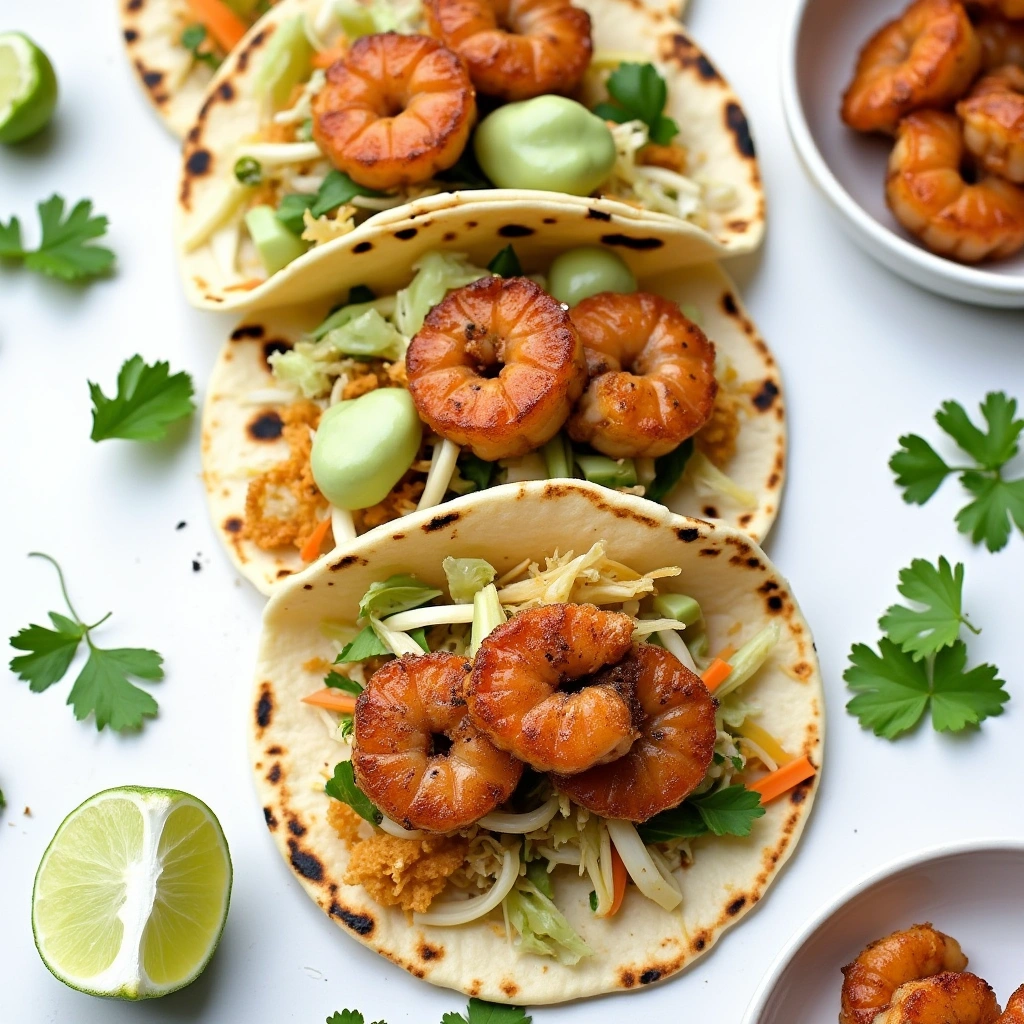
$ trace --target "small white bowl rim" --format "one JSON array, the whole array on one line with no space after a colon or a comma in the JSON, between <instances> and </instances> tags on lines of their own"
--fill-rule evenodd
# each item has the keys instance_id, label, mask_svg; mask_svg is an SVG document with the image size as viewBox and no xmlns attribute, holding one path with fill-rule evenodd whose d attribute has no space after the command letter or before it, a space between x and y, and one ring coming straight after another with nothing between
<instances>
[{"instance_id":1,"label":"small white bowl rim","mask_svg":"<svg viewBox=\"0 0 1024 1024\"><path fill-rule=\"evenodd\" d=\"M842 186L823 157L810 131L799 93L797 78L797 48L806 11L813 0L794 0L791 18L784 42L782 86L783 106L788 127L799 157L807 171L827 197L854 226L901 259L915 264L923 271L994 295L1017 296L1024 295L1024 277L1000 275L958 263L934 254L903 238L868 214Z\"/></svg>"},{"instance_id":2,"label":"small white bowl rim","mask_svg":"<svg viewBox=\"0 0 1024 1024\"><path fill-rule=\"evenodd\" d=\"M862 878L826 904L787 944L774 960L758 986L740 1024L759 1024L759 1019L782 974L813 933L838 911L868 890L890 877L932 861L965 855L1006 851L1024 854L1024 840L1001 837L992 837L946 842L894 859Z\"/></svg>"}]
</instances>

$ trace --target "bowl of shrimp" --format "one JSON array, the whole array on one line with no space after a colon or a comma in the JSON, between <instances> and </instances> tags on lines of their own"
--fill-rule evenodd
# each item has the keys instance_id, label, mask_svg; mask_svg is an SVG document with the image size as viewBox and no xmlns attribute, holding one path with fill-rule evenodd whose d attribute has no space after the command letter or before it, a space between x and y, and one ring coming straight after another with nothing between
<instances>
[{"instance_id":1,"label":"bowl of shrimp","mask_svg":"<svg viewBox=\"0 0 1024 1024\"><path fill-rule=\"evenodd\" d=\"M1020 923L1024 916L1024 890L1019 883L1024 871L1024 843L1012 840L976 840L925 851L891 864L829 903L782 951L756 992L741 1024L796 1024L800 1022L839 1020L840 1024L908 1024L927 1021L956 1021L960 1024L1024 1024L1024 951Z\"/></svg>"},{"instance_id":2,"label":"bowl of shrimp","mask_svg":"<svg viewBox=\"0 0 1024 1024\"><path fill-rule=\"evenodd\" d=\"M952 299L993 307L1024 308L1024 0L911 0L824 0L797 0L783 62L783 102L791 137L808 176L829 201L852 239L889 269L920 286Z\"/></svg>"}]
</instances>

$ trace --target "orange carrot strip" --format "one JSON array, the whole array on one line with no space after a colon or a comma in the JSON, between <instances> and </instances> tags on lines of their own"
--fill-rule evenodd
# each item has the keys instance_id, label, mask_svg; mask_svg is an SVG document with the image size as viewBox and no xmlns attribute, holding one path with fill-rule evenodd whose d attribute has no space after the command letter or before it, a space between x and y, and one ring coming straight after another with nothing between
<instances>
[{"instance_id":1,"label":"orange carrot strip","mask_svg":"<svg viewBox=\"0 0 1024 1024\"><path fill-rule=\"evenodd\" d=\"M611 845L612 870L613 878L613 900L607 916L614 916L619 910L623 901L627 880L627 872L624 864L614 845Z\"/></svg>"},{"instance_id":2,"label":"orange carrot strip","mask_svg":"<svg viewBox=\"0 0 1024 1024\"><path fill-rule=\"evenodd\" d=\"M729 676L733 670L732 666L720 658L715 658L701 676L701 678L708 690L713 693Z\"/></svg>"},{"instance_id":3,"label":"orange carrot strip","mask_svg":"<svg viewBox=\"0 0 1024 1024\"><path fill-rule=\"evenodd\" d=\"M243 20L236 14L221 0L187 0L188 5L195 18L204 26L219 46L226 51L231 51L241 40L247 32L247 27Z\"/></svg>"},{"instance_id":4,"label":"orange carrot strip","mask_svg":"<svg viewBox=\"0 0 1024 1024\"><path fill-rule=\"evenodd\" d=\"M302 698L301 701L312 706L332 711L350 714L355 712L356 697L335 688L328 687Z\"/></svg>"},{"instance_id":5,"label":"orange carrot strip","mask_svg":"<svg viewBox=\"0 0 1024 1024\"><path fill-rule=\"evenodd\" d=\"M747 787L761 795L762 803L766 804L787 792L798 784L815 775L817 770L808 757L804 755L772 772Z\"/></svg>"},{"instance_id":6,"label":"orange carrot strip","mask_svg":"<svg viewBox=\"0 0 1024 1024\"><path fill-rule=\"evenodd\" d=\"M737 649L735 645L729 644L718 653L717 658L727 662L736 653Z\"/></svg>"},{"instance_id":7,"label":"orange carrot strip","mask_svg":"<svg viewBox=\"0 0 1024 1024\"><path fill-rule=\"evenodd\" d=\"M254 289L265 283L266 278L252 278L225 287L223 291L249 291Z\"/></svg>"},{"instance_id":8,"label":"orange carrot strip","mask_svg":"<svg viewBox=\"0 0 1024 1024\"><path fill-rule=\"evenodd\" d=\"M322 520L300 549L300 558L306 562L312 562L319 556L322 545L327 533L331 526L331 516Z\"/></svg>"},{"instance_id":9,"label":"orange carrot strip","mask_svg":"<svg viewBox=\"0 0 1024 1024\"><path fill-rule=\"evenodd\" d=\"M339 45L320 51L314 52L311 58L311 64L313 68L326 69L336 62L343 59L346 55L346 51L345 47Z\"/></svg>"}]
</instances>

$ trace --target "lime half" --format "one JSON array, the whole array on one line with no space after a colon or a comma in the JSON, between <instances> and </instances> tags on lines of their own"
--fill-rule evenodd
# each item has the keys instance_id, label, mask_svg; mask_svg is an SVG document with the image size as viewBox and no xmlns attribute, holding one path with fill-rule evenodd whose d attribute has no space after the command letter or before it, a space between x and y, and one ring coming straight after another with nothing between
<instances>
[{"instance_id":1,"label":"lime half","mask_svg":"<svg viewBox=\"0 0 1024 1024\"><path fill-rule=\"evenodd\" d=\"M104 791L88 799L64 820L46 851L36 875L32 904L32 922L36 946L46 966L60 981L89 994L127 999L154 998L184 987L197 978L212 957L221 936L228 909L232 875L228 846L217 818L201 800L180 791L125 787Z\"/></svg>"},{"instance_id":2,"label":"lime half","mask_svg":"<svg viewBox=\"0 0 1024 1024\"><path fill-rule=\"evenodd\" d=\"M16 32L0 33L0 143L14 143L26 139L40 131L49 121L56 106L58 89L54 70L45 53L24 34Z\"/></svg>"}]
</instances>

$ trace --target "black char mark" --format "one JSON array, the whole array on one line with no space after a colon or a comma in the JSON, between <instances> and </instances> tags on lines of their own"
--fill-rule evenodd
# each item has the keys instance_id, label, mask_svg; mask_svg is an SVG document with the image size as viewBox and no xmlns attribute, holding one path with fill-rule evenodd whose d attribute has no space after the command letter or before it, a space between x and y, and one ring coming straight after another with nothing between
<instances>
[{"instance_id":1,"label":"black char mark","mask_svg":"<svg viewBox=\"0 0 1024 1024\"><path fill-rule=\"evenodd\" d=\"M762 411L766 411L771 407L779 393L779 389L775 382L770 379L764 381L761 387L752 400L755 407Z\"/></svg>"},{"instance_id":2,"label":"black char mark","mask_svg":"<svg viewBox=\"0 0 1024 1024\"><path fill-rule=\"evenodd\" d=\"M304 877L312 881L319 882L323 880L324 870L321 861L314 855L301 849L296 840L288 839L288 845L290 852L290 861L294 869Z\"/></svg>"},{"instance_id":3,"label":"black char mark","mask_svg":"<svg viewBox=\"0 0 1024 1024\"><path fill-rule=\"evenodd\" d=\"M753 159L756 155L755 146L750 131L748 121L741 107L735 102L730 102L726 109L726 124L734 136L738 150L743 156Z\"/></svg>"},{"instance_id":4,"label":"black char mark","mask_svg":"<svg viewBox=\"0 0 1024 1024\"><path fill-rule=\"evenodd\" d=\"M443 529L455 522L460 518L460 513L454 512L443 515L436 516L422 526L423 531L428 533Z\"/></svg>"},{"instance_id":5,"label":"black char mark","mask_svg":"<svg viewBox=\"0 0 1024 1024\"><path fill-rule=\"evenodd\" d=\"M509 224L501 227L498 232L499 236L505 238L516 238L532 236L535 232L535 229L523 225Z\"/></svg>"},{"instance_id":6,"label":"black char mark","mask_svg":"<svg viewBox=\"0 0 1024 1024\"><path fill-rule=\"evenodd\" d=\"M251 438L258 441L272 441L281 437L283 430L283 422L280 415L276 411L270 410L260 414L248 424L247 431Z\"/></svg>"},{"instance_id":7,"label":"black char mark","mask_svg":"<svg viewBox=\"0 0 1024 1024\"><path fill-rule=\"evenodd\" d=\"M354 912L336 903L332 903L329 913L333 916L338 918L348 927L359 935L368 936L374 931L375 925L374 919L367 915Z\"/></svg>"},{"instance_id":8,"label":"black char mark","mask_svg":"<svg viewBox=\"0 0 1024 1024\"><path fill-rule=\"evenodd\" d=\"M265 329L263 325L254 323L252 324L242 324L233 331L230 337L232 341L240 341L248 339L258 339L263 337L265 333Z\"/></svg>"},{"instance_id":9,"label":"black char mark","mask_svg":"<svg viewBox=\"0 0 1024 1024\"><path fill-rule=\"evenodd\" d=\"M619 233L603 235L600 242L610 246L617 246L638 251L648 251L661 248L665 243L660 239L649 237L637 238Z\"/></svg>"}]
</instances>

